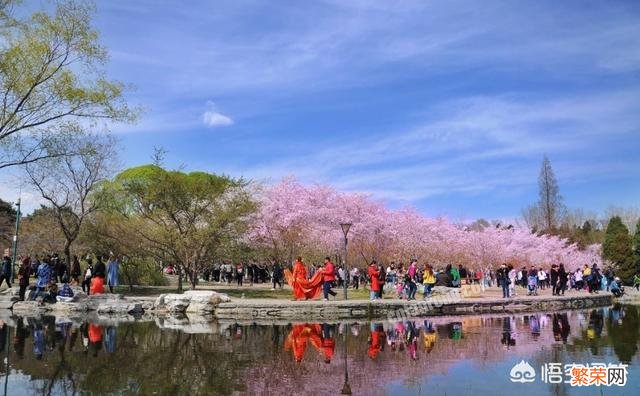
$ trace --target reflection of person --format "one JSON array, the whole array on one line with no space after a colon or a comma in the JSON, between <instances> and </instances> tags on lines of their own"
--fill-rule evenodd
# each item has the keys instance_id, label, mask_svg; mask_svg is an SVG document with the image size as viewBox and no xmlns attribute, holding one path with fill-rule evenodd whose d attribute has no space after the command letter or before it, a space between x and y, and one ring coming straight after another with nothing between
<instances>
[{"instance_id":1,"label":"reflection of person","mask_svg":"<svg viewBox=\"0 0 640 396\"><path fill-rule=\"evenodd\" d=\"M322 290L323 278L323 270L317 271L311 279L307 279L307 272L306 267L301 257L298 257L293 267L293 272L289 271L288 269L284 271L288 284L292 287L295 301L304 298L305 300L312 299L318 296Z\"/></svg>"},{"instance_id":2,"label":"reflection of person","mask_svg":"<svg viewBox=\"0 0 640 396\"><path fill-rule=\"evenodd\" d=\"M331 361L334 354L335 346L335 341L333 338L333 326L323 322L322 327L322 349L324 356L324 360L328 365Z\"/></svg>"},{"instance_id":3,"label":"reflection of person","mask_svg":"<svg viewBox=\"0 0 640 396\"><path fill-rule=\"evenodd\" d=\"M105 351L108 353L114 353L116 349L116 341L117 331L115 326L110 326L106 328L105 333L104 343L105 345Z\"/></svg>"},{"instance_id":4,"label":"reflection of person","mask_svg":"<svg viewBox=\"0 0 640 396\"><path fill-rule=\"evenodd\" d=\"M24 357L25 342L28 335L28 329L24 325L23 318L18 318L16 324L15 335L13 341L13 345L16 355L19 359L23 359Z\"/></svg>"},{"instance_id":5,"label":"reflection of person","mask_svg":"<svg viewBox=\"0 0 640 396\"><path fill-rule=\"evenodd\" d=\"M45 348L45 334L42 325L39 321L35 321L33 329L33 351L35 356L37 360L41 360L43 356Z\"/></svg>"},{"instance_id":6,"label":"reflection of person","mask_svg":"<svg viewBox=\"0 0 640 396\"><path fill-rule=\"evenodd\" d=\"M429 353L431 352L435 344L436 340L436 332L433 327L433 323L425 320L424 322L424 326L423 341L426 352Z\"/></svg>"},{"instance_id":7,"label":"reflection of person","mask_svg":"<svg viewBox=\"0 0 640 396\"><path fill-rule=\"evenodd\" d=\"M512 336L512 325L510 317L506 317L502 319L503 327L503 331L502 335L501 344L505 346L508 350L512 346L516 346L516 340Z\"/></svg>"},{"instance_id":8,"label":"reflection of person","mask_svg":"<svg viewBox=\"0 0 640 396\"><path fill-rule=\"evenodd\" d=\"M102 347L103 331L101 325L89 324L88 333L89 344L89 348L93 351L93 357L97 357L99 351Z\"/></svg>"},{"instance_id":9,"label":"reflection of person","mask_svg":"<svg viewBox=\"0 0 640 396\"><path fill-rule=\"evenodd\" d=\"M371 332L370 336L368 340L369 344L368 355L374 361L379 353L379 352L383 350L385 339L385 335L382 324L375 324L371 323Z\"/></svg>"}]
</instances>

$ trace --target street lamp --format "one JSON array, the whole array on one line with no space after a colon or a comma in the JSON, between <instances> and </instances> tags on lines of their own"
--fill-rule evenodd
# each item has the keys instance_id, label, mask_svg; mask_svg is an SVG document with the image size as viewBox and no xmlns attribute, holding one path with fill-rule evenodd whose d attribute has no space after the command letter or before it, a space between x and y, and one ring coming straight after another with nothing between
<instances>
[{"instance_id":1,"label":"street lamp","mask_svg":"<svg viewBox=\"0 0 640 396\"><path fill-rule=\"evenodd\" d=\"M14 271L15 266L17 253L18 243L18 237L20 224L21 210L20 212L21 206L21 201L19 197L18 200L15 204L17 208L16 219L16 225L13 240L12 259L12 263L10 273L10 279L15 282L15 269Z\"/></svg>"},{"instance_id":2,"label":"street lamp","mask_svg":"<svg viewBox=\"0 0 640 396\"><path fill-rule=\"evenodd\" d=\"M344 277L343 281L344 291L344 299L347 300L347 277L349 273L347 265L347 248L348 240L347 236L350 229L353 223L348 223L340 223L340 225L344 235L344 254L345 252L344 261Z\"/></svg>"}]
</instances>

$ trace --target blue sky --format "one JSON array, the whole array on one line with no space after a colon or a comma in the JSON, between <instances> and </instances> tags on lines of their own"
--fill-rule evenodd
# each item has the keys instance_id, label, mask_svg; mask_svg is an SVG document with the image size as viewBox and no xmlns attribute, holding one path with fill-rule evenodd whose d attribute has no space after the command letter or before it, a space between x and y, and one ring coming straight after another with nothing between
<instances>
[{"instance_id":1,"label":"blue sky","mask_svg":"<svg viewBox=\"0 0 640 396\"><path fill-rule=\"evenodd\" d=\"M168 149L167 166L227 173L270 183L290 174L305 182L329 183L343 190L368 192L392 206L412 205L429 215L445 215L457 219L514 217L537 197L537 176L544 152L550 157L568 206L600 212L610 205L639 205L640 133L640 3L632 1L445 1L207 1L149 1L97 1L96 25L112 57L107 67L108 75L136 86L129 100L146 108L138 124L113 127L123 144L122 161L128 167L148 162L155 145Z\"/></svg>"}]
</instances>

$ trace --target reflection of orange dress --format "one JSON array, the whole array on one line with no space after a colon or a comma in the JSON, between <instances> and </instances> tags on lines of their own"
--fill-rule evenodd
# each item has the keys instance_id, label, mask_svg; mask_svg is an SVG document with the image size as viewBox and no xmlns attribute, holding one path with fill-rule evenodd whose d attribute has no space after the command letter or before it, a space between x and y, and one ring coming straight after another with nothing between
<instances>
[{"instance_id":1,"label":"reflection of orange dress","mask_svg":"<svg viewBox=\"0 0 640 396\"><path fill-rule=\"evenodd\" d=\"M288 284L292 287L295 300L296 299L312 299L318 296L322 292L323 278L323 270L318 270L311 279L307 280L307 272L304 263L296 261L293 267L293 274L287 268L284 272Z\"/></svg>"},{"instance_id":2,"label":"reflection of orange dress","mask_svg":"<svg viewBox=\"0 0 640 396\"><path fill-rule=\"evenodd\" d=\"M88 335L90 342L95 343L101 342L102 340L102 329L101 325L89 324Z\"/></svg>"},{"instance_id":3,"label":"reflection of orange dress","mask_svg":"<svg viewBox=\"0 0 640 396\"><path fill-rule=\"evenodd\" d=\"M321 329L319 324L298 324L292 326L292 329L288 335L284 346L285 352L291 348L296 362L301 362L306 350L308 340L316 349L320 349L322 341L320 335Z\"/></svg>"}]
</instances>

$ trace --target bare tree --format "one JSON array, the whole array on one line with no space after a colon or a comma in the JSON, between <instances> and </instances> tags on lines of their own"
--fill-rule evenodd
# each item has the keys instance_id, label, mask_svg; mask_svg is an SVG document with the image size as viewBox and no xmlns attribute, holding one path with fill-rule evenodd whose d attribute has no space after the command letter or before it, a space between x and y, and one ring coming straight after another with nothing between
<instances>
[{"instance_id":1,"label":"bare tree","mask_svg":"<svg viewBox=\"0 0 640 396\"><path fill-rule=\"evenodd\" d=\"M116 142L113 137L106 135L86 135L81 138L74 140L75 147L71 148L79 155L44 160L26 165L25 169L30 185L50 204L53 215L65 239L64 250L66 265L70 267L71 257L71 246L78 237L85 219L99 208L100 200L93 199L92 195L100 182L108 177L117 165L116 148Z\"/></svg>"},{"instance_id":2,"label":"bare tree","mask_svg":"<svg viewBox=\"0 0 640 396\"><path fill-rule=\"evenodd\" d=\"M522 214L529 228L547 232L555 230L562 221L566 215L567 211L559 191L559 186L548 157L544 155L542 164L538 180L539 188L539 197L538 202L524 209Z\"/></svg>"}]
</instances>

